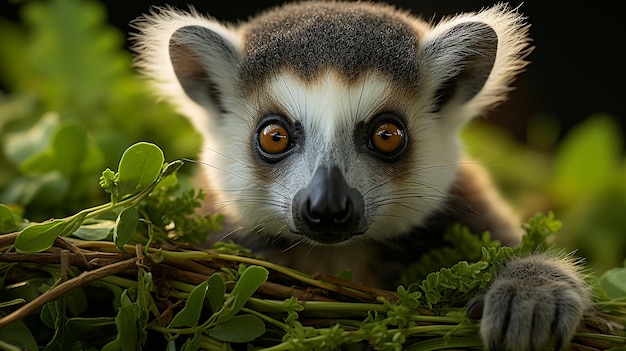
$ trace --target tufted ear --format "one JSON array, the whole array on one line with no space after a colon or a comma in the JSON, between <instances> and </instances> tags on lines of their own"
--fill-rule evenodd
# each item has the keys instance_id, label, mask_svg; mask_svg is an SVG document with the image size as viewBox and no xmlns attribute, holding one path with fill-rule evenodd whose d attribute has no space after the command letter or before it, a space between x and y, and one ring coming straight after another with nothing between
<instances>
[{"instance_id":1,"label":"tufted ear","mask_svg":"<svg viewBox=\"0 0 626 351\"><path fill-rule=\"evenodd\" d=\"M156 8L151 13L136 20L132 25L140 31L132 36L135 42L136 64L140 71L153 82L158 93L175 103L184 114L188 115L200 130L207 130L209 119L218 117L228 111L229 99L233 95L236 85L238 64L241 58L240 39L236 32L216 21L202 16L192 9L190 13L181 12L171 8ZM190 99L196 104L190 104Z\"/></svg>"},{"instance_id":2,"label":"tufted ear","mask_svg":"<svg viewBox=\"0 0 626 351\"><path fill-rule=\"evenodd\" d=\"M523 17L513 10L508 9L505 5L498 5L492 8L476 13L464 14L442 21L425 34L420 43L418 58L419 69L427 86L433 94L433 112L439 112L448 108L454 108L467 119L481 113L488 107L505 99L510 84L513 79L526 64L524 58L529 51L528 47L527 28Z\"/></svg>"}]
</instances>

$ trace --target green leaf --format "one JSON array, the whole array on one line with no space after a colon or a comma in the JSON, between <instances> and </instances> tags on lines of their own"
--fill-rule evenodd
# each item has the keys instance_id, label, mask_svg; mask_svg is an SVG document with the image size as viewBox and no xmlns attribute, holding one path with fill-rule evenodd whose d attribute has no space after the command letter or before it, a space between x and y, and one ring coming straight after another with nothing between
<instances>
[{"instance_id":1,"label":"green leaf","mask_svg":"<svg viewBox=\"0 0 626 351\"><path fill-rule=\"evenodd\" d=\"M137 334L136 315L133 304L128 296L128 289L121 296L121 306L115 319L115 325L116 323L118 333L116 339L105 346L102 351L115 351L119 350L128 351L140 349L138 343Z\"/></svg>"},{"instance_id":2,"label":"green leaf","mask_svg":"<svg viewBox=\"0 0 626 351\"><path fill-rule=\"evenodd\" d=\"M41 174L58 169L65 177L71 177L78 173L80 166L83 162L87 145L87 132L85 127L77 123L64 123L53 133L51 145L46 149L21 163L20 166L23 172L31 174Z\"/></svg>"},{"instance_id":3,"label":"green leaf","mask_svg":"<svg viewBox=\"0 0 626 351\"><path fill-rule=\"evenodd\" d=\"M243 315L235 316L226 321L217 325L213 328L208 330L208 335L218 340L226 342L243 343L252 341L264 334L266 330L264 322L257 316L249 314L245 314Z\"/></svg>"},{"instance_id":4,"label":"green leaf","mask_svg":"<svg viewBox=\"0 0 626 351\"><path fill-rule=\"evenodd\" d=\"M45 223L31 225L23 229L17 236L15 240L15 247L18 251L25 252L41 252L51 247L56 239L63 230L65 226L65 222L62 220L53 220Z\"/></svg>"},{"instance_id":5,"label":"green leaf","mask_svg":"<svg viewBox=\"0 0 626 351\"><path fill-rule=\"evenodd\" d=\"M35 92L47 103L47 109L56 110L70 106L83 113L94 113L108 102L104 99L111 96L111 91L114 87L115 78L129 70L129 55L120 50L123 45L123 38L117 31L106 25L106 10L102 4L91 1L48 1L26 3L23 10L24 21L29 29L28 40L21 44L25 49L23 64L30 67L30 76L22 78L29 84L23 87Z\"/></svg>"},{"instance_id":6,"label":"green leaf","mask_svg":"<svg viewBox=\"0 0 626 351\"><path fill-rule=\"evenodd\" d=\"M193 337L189 339L182 345L181 350L182 351L196 351L200 349L201 337L202 334L201 331L196 331L198 332L194 333Z\"/></svg>"},{"instance_id":7,"label":"green leaf","mask_svg":"<svg viewBox=\"0 0 626 351\"><path fill-rule=\"evenodd\" d=\"M72 234L73 236L84 240L93 241L97 241L106 239L110 235L113 230L115 226L115 222L110 220L98 220L89 224L85 224L80 227Z\"/></svg>"},{"instance_id":8,"label":"green leaf","mask_svg":"<svg viewBox=\"0 0 626 351\"><path fill-rule=\"evenodd\" d=\"M168 328L187 327L192 327L197 325L202 311L203 304L208 288L208 281L205 281L194 288L188 297L182 310L176 314L168 326Z\"/></svg>"},{"instance_id":9,"label":"green leaf","mask_svg":"<svg viewBox=\"0 0 626 351\"><path fill-rule=\"evenodd\" d=\"M267 280L268 272L265 268L258 266L249 266L244 270L232 291L230 295L232 299L230 305L225 308L218 318L218 323L222 323L236 315L261 284Z\"/></svg>"},{"instance_id":10,"label":"green leaf","mask_svg":"<svg viewBox=\"0 0 626 351\"><path fill-rule=\"evenodd\" d=\"M62 230L59 234L59 236L66 236L70 235L80 228L87 216L87 212L79 212L79 213L70 217L65 220L65 224Z\"/></svg>"},{"instance_id":11,"label":"green leaf","mask_svg":"<svg viewBox=\"0 0 626 351\"><path fill-rule=\"evenodd\" d=\"M68 319L67 324L69 329L76 328L86 329L93 328L99 328L115 324L115 318L111 317L95 317L91 318L87 317L76 317Z\"/></svg>"},{"instance_id":12,"label":"green leaf","mask_svg":"<svg viewBox=\"0 0 626 351\"><path fill-rule=\"evenodd\" d=\"M18 230L19 226L17 223L16 218L11 209L7 206L3 204L0 204L0 234L10 233Z\"/></svg>"},{"instance_id":13,"label":"green leaf","mask_svg":"<svg viewBox=\"0 0 626 351\"><path fill-rule=\"evenodd\" d=\"M214 273L209 277L208 282L208 287L207 298L208 298L211 310L215 313L222 307L224 300L225 284L223 279L219 273Z\"/></svg>"},{"instance_id":14,"label":"green leaf","mask_svg":"<svg viewBox=\"0 0 626 351\"><path fill-rule=\"evenodd\" d=\"M125 209L121 212L117 218L113 232L113 236L115 244L121 251L126 252L124 245L128 243L132 239L133 235L138 223L138 212L136 207L130 207Z\"/></svg>"},{"instance_id":15,"label":"green leaf","mask_svg":"<svg viewBox=\"0 0 626 351\"><path fill-rule=\"evenodd\" d=\"M619 268L613 268L605 272L599 279L599 284L606 293L609 298L614 299L626 298L626 267Z\"/></svg>"},{"instance_id":16,"label":"green leaf","mask_svg":"<svg viewBox=\"0 0 626 351\"><path fill-rule=\"evenodd\" d=\"M7 133L3 138L4 154L13 164L18 165L37 154L41 152L47 148L54 133L60 123L59 115L55 113L46 113L32 127L25 131L21 132Z\"/></svg>"},{"instance_id":17,"label":"green leaf","mask_svg":"<svg viewBox=\"0 0 626 351\"><path fill-rule=\"evenodd\" d=\"M561 144L555 158L552 178L550 182L555 198L561 203L565 204L585 199L598 193L612 184L612 178L617 174L621 164L622 140L618 127L612 119L603 115L596 115L585 120L569 132Z\"/></svg>"},{"instance_id":18,"label":"green leaf","mask_svg":"<svg viewBox=\"0 0 626 351\"><path fill-rule=\"evenodd\" d=\"M10 324L0 329L0 340L6 344L12 345L16 347L20 350L37 350L39 349L36 341L32 334L26 325L22 321L18 321ZM0 317L4 317L4 314L0 312Z\"/></svg>"},{"instance_id":19,"label":"green leaf","mask_svg":"<svg viewBox=\"0 0 626 351\"><path fill-rule=\"evenodd\" d=\"M19 177L9 184L3 195L3 202L26 204L34 203L41 207L52 206L58 206L63 203L63 199L70 193L70 181L58 171L53 171L34 177Z\"/></svg>"},{"instance_id":20,"label":"green leaf","mask_svg":"<svg viewBox=\"0 0 626 351\"><path fill-rule=\"evenodd\" d=\"M133 145L126 150L122 156L119 165L118 171L119 193L121 197L138 193L157 180L161 172L164 161L164 157L163 153L159 147L151 143L144 142L140 142Z\"/></svg>"}]
</instances>

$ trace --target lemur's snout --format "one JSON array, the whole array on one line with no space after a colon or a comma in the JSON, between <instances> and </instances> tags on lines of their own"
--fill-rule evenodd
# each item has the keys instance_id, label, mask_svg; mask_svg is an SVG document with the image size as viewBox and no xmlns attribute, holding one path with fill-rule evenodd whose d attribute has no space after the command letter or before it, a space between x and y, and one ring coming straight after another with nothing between
<instances>
[{"instance_id":1,"label":"lemur's snout","mask_svg":"<svg viewBox=\"0 0 626 351\"><path fill-rule=\"evenodd\" d=\"M331 167L321 166L316 171L308 186L299 190L294 197L293 209L296 226L300 233L307 236L316 241L327 244L340 242L346 240L355 235L362 234L366 228L364 217L364 202L362 194L357 190L349 186L339 168L335 166Z\"/></svg>"}]
</instances>

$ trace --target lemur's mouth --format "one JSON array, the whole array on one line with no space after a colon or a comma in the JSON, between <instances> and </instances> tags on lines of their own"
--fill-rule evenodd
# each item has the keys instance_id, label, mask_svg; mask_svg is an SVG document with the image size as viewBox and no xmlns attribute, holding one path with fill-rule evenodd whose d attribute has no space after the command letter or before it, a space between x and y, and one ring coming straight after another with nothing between
<instances>
[{"instance_id":1,"label":"lemur's mouth","mask_svg":"<svg viewBox=\"0 0 626 351\"><path fill-rule=\"evenodd\" d=\"M360 235L366 231L367 227L364 214L364 200L362 194L357 190L349 186L339 168L335 167L319 166L314 174L308 186L299 190L294 197L292 204L292 210L295 226L298 233L305 236L314 241L324 244L337 244L348 240L356 235Z\"/></svg>"}]
</instances>

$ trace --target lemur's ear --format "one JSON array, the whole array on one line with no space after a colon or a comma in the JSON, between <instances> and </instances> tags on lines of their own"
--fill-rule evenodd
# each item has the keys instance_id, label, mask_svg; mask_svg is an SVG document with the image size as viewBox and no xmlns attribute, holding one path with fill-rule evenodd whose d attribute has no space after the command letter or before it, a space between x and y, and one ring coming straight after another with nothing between
<instances>
[{"instance_id":1,"label":"lemur's ear","mask_svg":"<svg viewBox=\"0 0 626 351\"><path fill-rule=\"evenodd\" d=\"M418 55L419 59L418 64L424 78L424 82L433 93L434 102L433 111L438 112L447 108L455 108L455 114L460 114L466 119L481 113L488 107L505 99L511 81L526 64L524 58L529 51L528 47L527 28L524 18L504 5L499 5L478 13L464 14L444 20L435 26L422 37Z\"/></svg>"},{"instance_id":2,"label":"lemur's ear","mask_svg":"<svg viewBox=\"0 0 626 351\"><path fill-rule=\"evenodd\" d=\"M190 13L181 12L171 8L157 8L149 14L136 20L133 25L140 31L133 36L135 43L134 49L137 53L136 67L156 85L158 93L168 98L195 119L193 122L202 130L208 122L205 114L219 115L227 110L229 97L234 95L237 73L237 67L241 58L240 39L236 32L216 21L202 16L192 9ZM188 103L189 98L197 104ZM190 113L189 109L195 110Z\"/></svg>"},{"instance_id":3,"label":"lemur's ear","mask_svg":"<svg viewBox=\"0 0 626 351\"><path fill-rule=\"evenodd\" d=\"M223 96L231 93L235 83L237 74L236 68L240 60L240 53L233 42L210 28L203 26L193 25L179 28L172 34L169 44L169 54L172 65L177 78L187 95L200 105L210 105L222 112L226 112Z\"/></svg>"}]
</instances>

